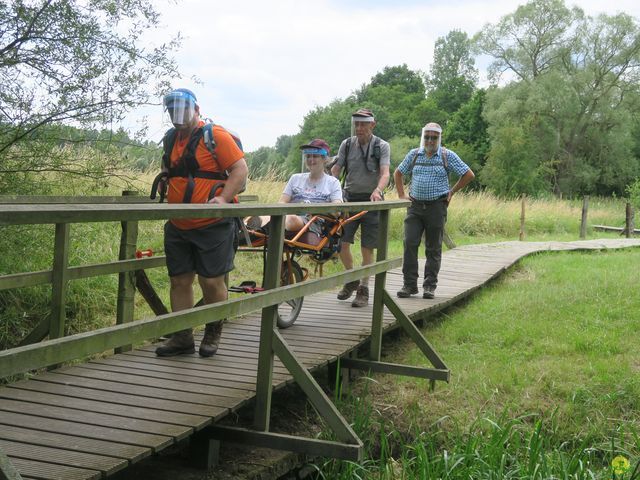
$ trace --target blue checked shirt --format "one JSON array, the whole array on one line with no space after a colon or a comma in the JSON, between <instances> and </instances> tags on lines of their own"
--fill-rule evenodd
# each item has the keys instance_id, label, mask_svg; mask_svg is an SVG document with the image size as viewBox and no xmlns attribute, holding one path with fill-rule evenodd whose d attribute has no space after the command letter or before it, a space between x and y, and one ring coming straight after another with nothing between
<instances>
[{"instance_id":1,"label":"blue checked shirt","mask_svg":"<svg viewBox=\"0 0 640 480\"><path fill-rule=\"evenodd\" d=\"M418 149L412 149L398 167L398 170L406 177L411 177L411 182L409 194L412 199L424 201L428 201L435 200L443 196L448 194L449 189L448 172L454 172L458 177L463 175L470 169L456 153L447 148L447 169L445 169L443 161L441 157L441 146L435 154L427 159L424 148ZM412 163L416 152L418 152L415 166L411 172Z\"/></svg>"}]
</instances>

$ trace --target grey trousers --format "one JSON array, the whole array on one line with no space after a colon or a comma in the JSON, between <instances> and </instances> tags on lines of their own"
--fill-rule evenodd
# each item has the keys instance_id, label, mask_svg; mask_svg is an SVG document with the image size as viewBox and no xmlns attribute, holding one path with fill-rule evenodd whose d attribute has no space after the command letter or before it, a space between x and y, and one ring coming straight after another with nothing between
<instances>
[{"instance_id":1,"label":"grey trousers","mask_svg":"<svg viewBox=\"0 0 640 480\"><path fill-rule=\"evenodd\" d=\"M404 221L404 248L402 272L405 286L417 286L418 276L418 251L422 238L423 233L425 233L425 246L426 262L424 273L423 288L436 287L438 275L440 269L444 228L447 217L447 202L443 199L427 202L414 202L407 210L407 215Z\"/></svg>"}]
</instances>

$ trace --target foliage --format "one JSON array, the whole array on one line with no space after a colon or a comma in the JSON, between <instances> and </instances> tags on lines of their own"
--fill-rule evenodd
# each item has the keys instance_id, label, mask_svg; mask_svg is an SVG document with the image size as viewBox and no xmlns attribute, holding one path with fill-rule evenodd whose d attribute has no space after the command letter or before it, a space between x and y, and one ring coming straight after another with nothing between
<instances>
[{"instance_id":1,"label":"foliage","mask_svg":"<svg viewBox=\"0 0 640 480\"><path fill-rule=\"evenodd\" d=\"M575 42L576 22L581 21L585 14L578 8L568 9L562 0L534 0L518 7L514 13L506 15L495 25L486 24L473 40L477 51L495 57L489 69L490 77L497 81L500 76L506 72L511 72L520 80L529 81L551 70L570 53Z\"/></svg>"},{"instance_id":2,"label":"foliage","mask_svg":"<svg viewBox=\"0 0 640 480\"><path fill-rule=\"evenodd\" d=\"M629 195L631 201L636 211L640 211L640 178L638 178L629 186L627 191Z\"/></svg>"},{"instance_id":3,"label":"foliage","mask_svg":"<svg viewBox=\"0 0 640 480\"><path fill-rule=\"evenodd\" d=\"M324 479L361 478L379 479L416 478L483 479L633 479L632 475L613 476L612 461L621 454L637 465L640 453L639 380L637 375L636 340L630 333L638 330L639 318L628 313L638 310L639 298L620 288L620 284L635 284L639 279L638 269L628 268L640 259L640 252L633 249L610 252L541 254L524 259L507 275L482 290L471 302L446 312L423 327L423 332L443 355L452 373L452 382L430 391L427 380L378 374L352 386L353 395L341 406L367 448L362 464L329 460L318 467ZM424 354L407 339L390 345L389 358L407 365L424 365Z\"/></svg>"},{"instance_id":4,"label":"foliage","mask_svg":"<svg viewBox=\"0 0 640 480\"><path fill-rule=\"evenodd\" d=\"M429 97L433 98L439 109L451 115L455 112L470 99L474 91L478 79L478 75L473 57L471 55L471 45L467 34L459 30L452 30L444 37L438 38L435 44L434 55L434 62L430 70L430 74L426 76L426 84Z\"/></svg>"},{"instance_id":5,"label":"foliage","mask_svg":"<svg viewBox=\"0 0 640 480\"><path fill-rule=\"evenodd\" d=\"M447 124L443 134L443 138L448 146L458 154L476 174L480 173L486 162L490 147L487 129L488 125L486 120L483 116L483 112L486 102L486 90L480 89L475 92L470 100L459 108L451 117ZM477 188L479 182L472 182L471 187Z\"/></svg>"},{"instance_id":6,"label":"foliage","mask_svg":"<svg viewBox=\"0 0 640 480\"><path fill-rule=\"evenodd\" d=\"M289 177L285 161L285 157L279 152L277 147L261 147L257 150L246 154L245 156L249 169L249 176L253 179L284 179Z\"/></svg>"},{"instance_id":7,"label":"foliage","mask_svg":"<svg viewBox=\"0 0 640 480\"><path fill-rule=\"evenodd\" d=\"M633 154L638 142L632 137L634 126L633 117L640 91L636 80L640 72L640 28L636 20L624 14L586 19L578 9L568 10L560 0L533 0L492 26L487 26L475 39L478 49L495 57L493 71L509 71L519 80L501 88L493 88L488 92L485 112L491 144L491 148L482 182L501 194L538 193L551 191L558 195L623 193L627 184L640 173L640 160Z\"/></svg>"},{"instance_id":8,"label":"foliage","mask_svg":"<svg viewBox=\"0 0 640 480\"><path fill-rule=\"evenodd\" d=\"M41 0L29 1L0 1L0 82L3 86L0 92L0 175L6 177L4 183L12 182L12 176L22 171L43 172L57 171L97 177L110 175L118 158L111 156L108 161L87 162L83 159L76 161L59 145L68 143L63 131L45 127L53 125L70 125L92 128L96 126L110 126L122 119L126 112L135 106L147 103L168 86L166 78L179 76L169 55L179 42L178 38L153 48L143 34L157 29L159 16L150 3L144 0L92 0L88 2L69 0Z\"/></svg>"}]
</instances>

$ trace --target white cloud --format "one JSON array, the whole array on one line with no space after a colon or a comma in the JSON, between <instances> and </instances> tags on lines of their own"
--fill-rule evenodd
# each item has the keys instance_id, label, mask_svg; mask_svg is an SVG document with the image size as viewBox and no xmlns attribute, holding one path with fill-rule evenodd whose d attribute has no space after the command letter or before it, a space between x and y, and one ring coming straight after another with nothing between
<instances>
[{"instance_id":1,"label":"white cloud","mask_svg":"<svg viewBox=\"0 0 640 480\"><path fill-rule=\"evenodd\" d=\"M215 2L200 0L186 0L180 3L156 4L161 12L164 32L180 32L186 37L177 58L181 73L186 80L195 76L203 82L200 86L188 80L175 82L176 86L192 88L196 93L203 112L219 123L239 132L247 150L273 145L279 135L296 133L306 113L316 106L325 105L336 98L344 98L385 67L406 63L411 69L427 71L431 63L436 39L457 28L473 35L489 22L496 22L502 16L514 11L521 2L492 0L488 1L454 0L449 1L373 0L365 2L317 0L313 2L282 0L267 2L255 0L236 2ZM624 0L606 3L593 0L581 0L580 5L588 14L625 12L636 16L640 14L638 3ZM159 106L154 113L147 109L151 139L159 140L167 126Z\"/></svg>"}]
</instances>

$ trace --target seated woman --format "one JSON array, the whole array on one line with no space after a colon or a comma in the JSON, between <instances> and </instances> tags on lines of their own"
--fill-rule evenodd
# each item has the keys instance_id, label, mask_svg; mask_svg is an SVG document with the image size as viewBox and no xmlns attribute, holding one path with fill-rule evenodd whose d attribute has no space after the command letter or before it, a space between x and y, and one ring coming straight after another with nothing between
<instances>
[{"instance_id":1,"label":"seated woman","mask_svg":"<svg viewBox=\"0 0 640 480\"><path fill-rule=\"evenodd\" d=\"M342 203L342 193L341 186L337 178L325 173L325 167L330 151L328 144L323 139L314 139L308 144L301 146L304 163L309 171L308 173L301 173L292 175L287 184L280 198L278 203ZM287 215L285 221L285 229L292 232L296 232L302 229L313 215ZM254 230L266 225L270 219L270 216L248 217L247 226Z\"/></svg>"}]
</instances>

